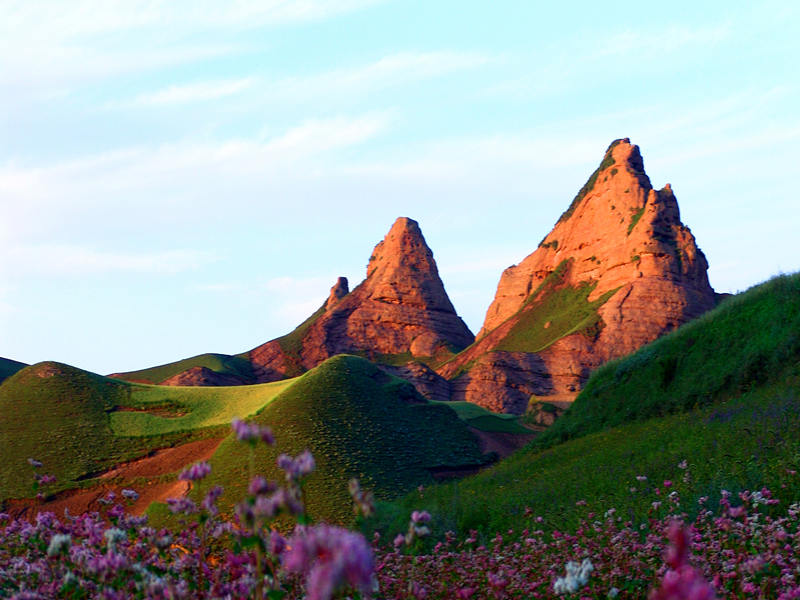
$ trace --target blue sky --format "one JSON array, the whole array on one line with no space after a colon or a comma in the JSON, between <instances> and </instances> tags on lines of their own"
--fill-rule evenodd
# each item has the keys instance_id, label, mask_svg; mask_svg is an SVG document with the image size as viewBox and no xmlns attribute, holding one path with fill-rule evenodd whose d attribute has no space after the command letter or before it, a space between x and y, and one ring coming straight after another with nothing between
<instances>
[{"instance_id":1,"label":"blue sky","mask_svg":"<svg viewBox=\"0 0 800 600\"><path fill-rule=\"evenodd\" d=\"M399 215L418 219L457 311L477 333L502 271L531 253L599 162L610 140L625 136L640 145L648 173L656 188L671 182L686 222L709 260L711 284L719 291L740 291L775 274L800 270L796 181L800 159L799 5L793 2L545 3L523 1L275 0L226 2L140 1L0 1L0 355L26 362L57 360L102 373L140 368L208 351L237 353L289 331L322 303L337 275L361 282L371 250Z\"/></svg>"}]
</instances>

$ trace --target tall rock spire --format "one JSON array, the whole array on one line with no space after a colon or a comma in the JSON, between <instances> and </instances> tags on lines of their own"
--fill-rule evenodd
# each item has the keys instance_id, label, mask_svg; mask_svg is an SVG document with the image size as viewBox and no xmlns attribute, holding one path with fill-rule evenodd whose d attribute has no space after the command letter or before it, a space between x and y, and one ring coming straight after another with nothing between
<instances>
[{"instance_id":1,"label":"tall rock spire","mask_svg":"<svg viewBox=\"0 0 800 600\"><path fill-rule=\"evenodd\" d=\"M611 143L602 161L539 247L522 261L504 271L475 344L438 371L447 378L458 376L452 383L457 399L466 399L499 411L523 412L531 395L563 399L575 396L591 370L612 358L627 354L714 306L715 296L707 277L707 262L688 228L681 223L677 201L668 183L662 190L654 190L645 171L639 148L626 138Z\"/></svg>"},{"instance_id":2,"label":"tall rock spire","mask_svg":"<svg viewBox=\"0 0 800 600\"><path fill-rule=\"evenodd\" d=\"M472 343L474 336L456 313L440 279L435 261L416 221L403 217L397 219L386 236L375 248L369 260L366 279L348 294L345 278L340 278L323 307L291 333L256 348L248 353L261 378L266 380L295 375L320 363L333 355L343 353L358 353L378 361L391 360L393 356L438 357L449 356Z\"/></svg>"}]
</instances>

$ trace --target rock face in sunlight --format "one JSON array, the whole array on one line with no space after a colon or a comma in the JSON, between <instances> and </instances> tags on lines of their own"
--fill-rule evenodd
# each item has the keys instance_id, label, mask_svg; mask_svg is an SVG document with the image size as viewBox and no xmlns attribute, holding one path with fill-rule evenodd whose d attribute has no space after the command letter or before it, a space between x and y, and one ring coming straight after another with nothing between
<instances>
[{"instance_id":1,"label":"rock face in sunlight","mask_svg":"<svg viewBox=\"0 0 800 600\"><path fill-rule=\"evenodd\" d=\"M336 354L345 353L358 354L377 361L401 365L413 358L427 360L450 356L472 343L474 336L456 313L446 293L431 251L427 245L417 222L407 218L398 218L382 242L376 246L369 260L366 279L353 290L348 292L347 280L340 277L323 306L293 332L256 348L248 353L260 381L268 381L299 374ZM435 374L426 371L420 375L429 379L438 379Z\"/></svg>"},{"instance_id":2,"label":"rock face in sunlight","mask_svg":"<svg viewBox=\"0 0 800 600\"><path fill-rule=\"evenodd\" d=\"M533 395L564 401L575 396L593 368L613 358L625 355L715 306L715 295L707 279L707 262L689 229L681 221L677 202L669 183L662 190L653 190L637 146L624 139L612 142L601 164L533 254L503 272L495 296L474 345L437 370L451 381L454 400L469 400L496 411L522 413Z\"/></svg>"}]
</instances>

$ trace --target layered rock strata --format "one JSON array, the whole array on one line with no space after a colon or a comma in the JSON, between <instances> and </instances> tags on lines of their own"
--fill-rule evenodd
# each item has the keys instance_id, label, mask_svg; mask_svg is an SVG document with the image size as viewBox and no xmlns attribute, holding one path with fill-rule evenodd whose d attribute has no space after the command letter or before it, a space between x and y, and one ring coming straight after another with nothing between
<instances>
[{"instance_id":1,"label":"layered rock strata","mask_svg":"<svg viewBox=\"0 0 800 600\"><path fill-rule=\"evenodd\" d=\"M563 400L574 397L593 369L608 360L629 353L714 306L716 297L707 279L707 262L689 229L681 221L677 201L669 183L662 190L654 190L644 169L639 147L624 139L612 142L601 164L533 254L503 272L494 298L474 345L437 370L452 383L453 399L471 401L496 411L522 413L532 396Z\"/></svg>"},{"instance_id":2,"label":"layered rock strata","mask_svg":"<svg viewBox=\"0 0 800 600\"><path fill-rule=\"evenodd\" d=\"M269 381L295 375L315 366L333 355L344 353L358 354L379 362L402 363L413 358L426 359L451 355L472 343L474 336L457 314L443 286L432 252L427 245L417 222L407 218L398 218L382 242L376 246L369 261L366 279L350 292L345 278L339 278L324 305L292 333L253 349L247 354L260 381ZM422 379L435 377L429 373L420 373Z\"/></svg>"}]
</instances>

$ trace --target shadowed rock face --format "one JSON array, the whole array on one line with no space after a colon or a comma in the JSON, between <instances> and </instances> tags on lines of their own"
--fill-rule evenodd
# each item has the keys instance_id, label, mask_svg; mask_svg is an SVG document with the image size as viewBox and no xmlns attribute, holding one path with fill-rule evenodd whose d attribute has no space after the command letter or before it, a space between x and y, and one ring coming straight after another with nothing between
<instances>
[{"instance_id":1,"label":"shadowed rock face","mask_svg":"<svg viewBox=\"0 0 800 600\"><path fill-rule=\"evenodd\" d=\"M293 375L313 367L337 353L356 353L380 361L392 356L428 357L460 350L472 343L474 336L456 313L445 291L431 251L427 245L416 221L406 218L398 218L384 239L375 248L369 261L366 280L349 293L346 279L339 278L323 307L293 333L253 349L249 354L260 380L267 381Z\"/></svg>"},{"instance_id":2,"label":"shadowed rock face","mask_svg":"<svg viewBox=\"0 0 800 600\"><path fill-rule=\"evenodd\" d=\"M219 373L203 366L196 366L175 375L161 382L160 385L175 386L234 386L252 383L251 381L226 373Z\"/></svg>"},{"instance_id":3,"label":"shadowed rock face","mask_svg":"<svg viewBox=\"0 0 800 600\"><path fill-rule=\"evenodd\" d=\"M498 411L521 413L532 394L560 399L573 397L596 367L612 358L625 355L715 306L715 295L707 280L707 262L688 228L681 223L677 201L669 184L660 190L654 190L645 172L639 148L624 138L611 144L602 163L540 246L520 263L504 271L476 343L437 371L451 381L454 400L468 400ZM553 326L551 339L545 330Z\"/></svg>"}]
</instances>

